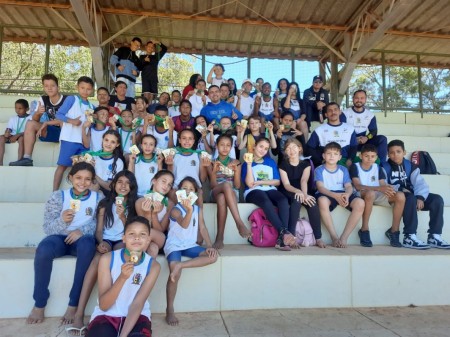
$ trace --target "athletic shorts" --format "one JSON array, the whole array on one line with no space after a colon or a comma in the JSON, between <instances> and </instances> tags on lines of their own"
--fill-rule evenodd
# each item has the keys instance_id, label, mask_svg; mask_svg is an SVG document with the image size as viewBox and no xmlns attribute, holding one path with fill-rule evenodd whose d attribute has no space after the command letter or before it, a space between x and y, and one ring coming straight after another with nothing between
<instances>
[{"instance_id":1,"label":"athletic shorts","mask_svg":"<svg viewBox=\"0 0 450 337\"><path fill-rule=\"evenodd\" d=\"M110 337L115 337L119 336L121 330L127 317L116 317L104 315L97 316L89 323L87 337L95 336ZM152 335L151 322L147 316L140 315L136 323L128 336L151 337Z\"/></svg>"},{"instance_id":2,"label":"athletic shorts","mask_svg":"<svg viewBox=\"0 0 450 337\"><path fill-rule=\"evenodd\" d=\"M274 118L274 114L273 113L268 115L265 114L261 112L258 112L258 115L263 118L264 118L267 123L268 121L272 122Z\"/></svg>"},{"instance_id":3,"label":"athletic shorts","mask_svg":"<svg viewBox=\"0 0 450 337\"><path fill-rule=\"evenodd\" d=\"M82 154L81 153L89 150L90 149L86 148L81 144L62 140L60 143L61 143L60 147L60 151L57 163L57 165L69 167L73 166L72 165L72 161L71 156Z\"/></svg>"},{"instance_id":4,"label":"athletic shorts","mask_svg":"<svg viewBox=\"0 0 450 337\"><path fill-rule=\"evenodd\" d=\"M317 194L315 196L317 201L320 197L325 197L329 199L330 200L330 204L329 209L331 213L339 204L336 199L320 193L315 193ZM351 194L353 195L350 195L348 207L347 205L346 209L349 209L347 210L352 211L352 209L350 205L355 198L360 198L355 194ZM343 191L335 191L333 192L339 193L343 193Z\"/></svg>"},{"instance_id":5,"label":"athletic shorts","mask_svg":"<svg viewBox=\"0 0 450 337\"><path fill-rule=\"evenodd\" d=\"M114 240L103 239L103 241L109 244L112 250L114 246L115 245L119 243L121 243L124 241L122 240L118 240L112 241Z\"/></svg>"},{"instance_id":6,"label":"athletic shorts","mask_svg":"<svg viewBox=\"0 0 450 337\"><path fill-rule=\"evenodd\" d=\"M47 133L46 137L39 137L39 140L43 142L55 142L55 143L59 142L59 140L61 129L60 127L53 125L48 125L47 128Z\"/></svg>"},{"instance_id":7,"label":"athletic shorts","mask_svg":"<svg viewBox=\"0 0 450 337\"><path fill-rule=\"evenodd\" d=\"M391 205L388 198L384 193L377 191L375 191L376 196L375 197L373 204L376 205L387 207L391 207ZM362 198L360 192L358 192L356 193L357 197L358 197Z\"/></svg>"},{"instance_id":8,"label":"athletic shorts","mask_svg":"<svg viewBox=\"0 0 450 337\"><path fill-rule=\"evenodd\" d=\"M170 264L170 262L175 261L179 262L181 261L181 257L184 256L191 258L195 258L199 256L202 252L206 251L206 248L197 245L197 246L183 250L178 251L174 251L167 256L168 263Z\"/></svg>"},{"instance_id":9,"label":"athletic shorts","mask_svg":"<svg viewBox=\"0 0 450 337\"><path fill-rule=\"evenodd\" d=\"M157 94L158 92L158 83L150 79L146 79L142 78L142 93L148 93Z\"/></svg>"}]
</instances>

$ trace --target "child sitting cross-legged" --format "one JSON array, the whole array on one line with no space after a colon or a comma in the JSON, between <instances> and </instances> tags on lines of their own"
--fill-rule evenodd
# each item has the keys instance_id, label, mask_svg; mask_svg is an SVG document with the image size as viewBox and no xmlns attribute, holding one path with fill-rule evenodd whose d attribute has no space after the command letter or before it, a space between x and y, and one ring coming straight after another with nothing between
<instances>
[{"instance_id":1,"label":"child sitting cross-legged","mask_svg":"<svg viewBox=\"0 0 450 337\"><path fill-rule=\"evenodd\" d=\"M188 197L182 198L175 207L171 210L169 230L164 250L166 256L169 264L170 274L167 283L167 288L166 292L167 296L166 322L170 325L178 325L178 320L174 313L174 303L179 279L181 275L182 269L200 267L208 265L217 261L218 251L212 246L208 231L205 225L202 210L196 203L192 204L190 198L190 193L198 193L199 189L195 180L190 177L185 177L179 184L180 190L184 190ZM198 232L207 245L207 248L197 245ZM181 261L181 256L186 256L192 259Z\"/></svg>"},{"instance_id":2,"label":"child sitting cross-legged","mask_svg":"<svg viewBox=\"0 0 450 337\"><path fill-rule=\"evenodd\" d=\"M356 226L364 211L364 201L353 193L353 188L349 173L346 167L339 165L338 162L341 158L341 147L338 143L332 142L325 146L323 156L326 163L315 169L315 178L317 189L316 197L319 207L322 220L331 237L333 246L337 248L347 248L347 241L349 236ZM339 205L351 211L343 232L340 236L338 236L331 215L331 211L338 205Z\"/></svg>"},{"instance_id":3,"label":"child sitting cross-legged","mask_svg":"<svg viewBox=\"0 0 450 337\"><path fill-rule=\"evenodd\" d=\"M430 247L445 249L450 249L450 244L443 239L441 235L444 222L443 218L444 204L443 198L440 195L429 192L429 186L420 174L420 169L404 157L406 153L403 141L399 140L392 140L388 145L388 154L389 160L383 164L386 174L386 179L389 184L393 185L396 191L402 191L405 195L406 199L403 214L405 227L403 231L404 236L403 243L404 247L416 249L429 249ZM418 224L417 211L430 211L430 217L427 243L421 241L416 235ZM405 221L408 214L413 217L410 222ZM386 231L386 235L390 234Z\"/></svg>"},{"instance_id":4,"label":"child sitting cross-legged","mask_svg":"<svg viewBox=\"0 0 450 337\"><path fill-rule=\"evenodd\" d=\"M393 213L392 226L386 233L390 241L391 246L396 247L403 247L399 241L399 230L400 222L405 204L405 196L403 192L395 190L393 186L386 184L386 178L384 170L375 162L377 159L377 147L371 144L367 144L362 147L360 157L362 162L354 163L350 168L350 176L359 196L364 199L365 203L364 212L362 218L362 226L358 233L360 240L361 246L368 247L372 247L372 243L369 230L369 219L374 205L379 205L389 207L393 204ZM410 220L411 215L409 213L404 219L405 224Z\"/></svg>"}]
</instances>

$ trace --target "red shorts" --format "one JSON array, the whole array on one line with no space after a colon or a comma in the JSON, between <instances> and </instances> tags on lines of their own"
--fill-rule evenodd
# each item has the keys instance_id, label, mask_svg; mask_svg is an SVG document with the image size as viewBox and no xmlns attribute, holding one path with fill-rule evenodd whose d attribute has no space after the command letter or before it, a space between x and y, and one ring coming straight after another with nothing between
<instances>
[{"instance_id":1,"label":"red shorts","mask_svg":"<svg viewBox=\"0 0 450 337\"><path fill-rule=\"evenodd\" d=\"M91 321L88 327L88 331L86 337L96 337L100 336L105 337L114 337L118 336L124 324L126 317L114 317L105 315L101 315L96 317ZM135 325L128 336L145 337L152 337L151 322L148 317L141 314Z\"/></svg>"}]
</instances>

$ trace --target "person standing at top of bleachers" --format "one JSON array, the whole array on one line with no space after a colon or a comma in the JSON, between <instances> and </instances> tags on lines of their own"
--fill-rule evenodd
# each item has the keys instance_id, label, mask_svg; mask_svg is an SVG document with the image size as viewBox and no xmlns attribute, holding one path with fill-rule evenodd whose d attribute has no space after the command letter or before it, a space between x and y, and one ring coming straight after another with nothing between
<instances>
[{"instance_id":1,"label":"person standing at top of bleachers","mask_svg":"<svg viewBox=\"0 0 450 337\"><path fill-rule=\"evenodd\" d=\"M146 54L140 56L139 59L138 67L141 72L142 82L142 88L143 96L146 97L149 102L152 102L154 97L156 97L158 93L158 65L160 61L167 52L167 48L164 44L159 41L153 39L153 40L147 42L145 48Z\"/></svg>"},{"instance_id":2,"label":"person standing at top of bleachers","mask_svg":"<svg viewBox=\"0 0 450 337\"><path fill-rule=\"evenodd\" d=\"M215 64L211 69L207 77L207 83L213 85L215 85L219 87L223 83L227 83L227 80L222 77L225 71L223 64L218 63L220 64ZM212 76L213 72L215 75L215 77Z\"/></svg>"},{"instance_id":3,"label":"person standing at top of bleachers","mask_svg":"<svg viewBox=\"0 0 450 337\"><path fill-rule=\"evenodd\" d=\"M56 114L58 110L64 102L67 96L63 95L59 92L58 78L52 74L46 74L42 76L42 82L45 94L46 95L41 96L38 102L37 111L32 115L32 119L26 123L23 137L24 145L24 155L17 161L10 163L10 166L33 166L32 154L37 137L44 142L52 142L57 143L59 140L61 130L62 122L56 119Z\"/></svg>"},{"instance_id":4,"label":"person standing at top of bleachers","mask_svg":"<svg viewBox=\"0 0 450 337\"><path fill-rule=\"evenodd\" d=\"M131 42L130 46L123 46L117 49L111 57L110 60L110 64L116 68L116 81L121 81L125 83L127 87L126 96L129 97L135 97L135 87L136 79L139 75L138 67L139 61L136 51L141 48L142 42L140 38L134 37Z\"/></svg>"},{"instance_id":5,"label":"person standing at top of bleachers","mask_svg":"<svg viewBox=\"0 0 450 337\"><path fill-rule=\"evenodd\" d=\"M312 121L318 121L322 124L324 119L323 116L323 110L329 102L329 95L328 91L323 88L323 79L321 75L316 75L313 79L313 83L311 87L305 90L303 94L303 99L304 105L306 112L306 119L309 129Z\"/></svg>"},{"instance_id":6,"label":"person standing at top of bleachers","mask_svg":"<svg viewBox=\"0 0 450 337\"><path fill-rule=\"evenodd\" d=\"M429 192L429 186L420 174L420 169L405 158L406 153L403 141L399 140L392 140L388 145L388 150L389 160L382 165L386 173L386 180L389 184L393 185L396 191L404 192L406 199L403 213L404 219L408 214L413 216L412 221L406 222L403 231L404 236L403 243L404 247L423 250L431 247L443 249L450 249L450 244L442 238L442 231L444 223L443 215L444 207L444 203L443 199L440 195ZM430 217L427 243L421 241L416 235L418 223L417 211L429 211Z\"/></svg>"},{"instance_id":7,"label":"person standing at top of bleachers","mask_svg":"<svg viewBox=\"0 0 450 337\"><path fill-rule=\"evenodd\" d=\"M344 110L340 117L341 121L353 126L355 129L359 152L364 144L374 144L377 148L378 154L381 164L387 161L387 138L382 135L378 135L378 129L375 115L367 108L365 106L367 99L366 91L360 89L354 92L353 97L353 106Z\"/></svg>"},{"instance_id":8,"label":"person standing at top of bleachers","mask_svg":"<svg viewBox=\"0 0 450 337\"><path fill-rule=\"evenodd\" d=\"M54 175L53 188L54 191L58 190L65 170L72 165L72 156L80 154L89 149L83 146L82 137L83 130L82 125L86 119L86 112L95 108L89 101L88 97L93 93L94 83L90 77L82 76L77 80L77 88L78 94L66 98L63 104L56 113L56 118L63 122L60 137L60 151L57 163L57 167Z\"/></svg>"},{"instance_id":9,"label":"person standing at top of bleachers","mask_svg":"<svg viewBox=\"0 0 450 337\"><path fill-rule=\"evenodd\" d=\"M14 116L9 119L7 127L4 134L0 136L0 166L3 166L3 160L5 149L5 144L19 142L18 156L20 159L23 155L24 147L24 142L23 131L25 127L25 124L30 117L28 114L29 106L28 101L24 99L20 99L15 102L15 106L16 116Z\"/></svg>"}]
</instances>

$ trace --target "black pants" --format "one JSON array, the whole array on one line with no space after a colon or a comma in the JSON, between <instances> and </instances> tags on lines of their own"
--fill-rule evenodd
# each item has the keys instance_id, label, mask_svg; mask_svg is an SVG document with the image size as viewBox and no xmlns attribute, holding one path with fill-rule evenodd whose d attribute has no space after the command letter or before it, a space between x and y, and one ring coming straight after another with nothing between
<instances>
[{"instance_id":1,"label":"black pants","mask_svg":"<svg viewBox=\"0 0 450 337\"><path fill-rule=\"evenodd\" d=\"M444 224L443 217L444 203L442 197L437 194L430 193L424 203L423 211L430 211L430 217L428 233L431 234L442 234L443 222ZM417 206L417 198L411 193L405 193L406 199L403 214L404 230L404 234L416 234L418 225Z\"/></svg>"}]
</instances>

